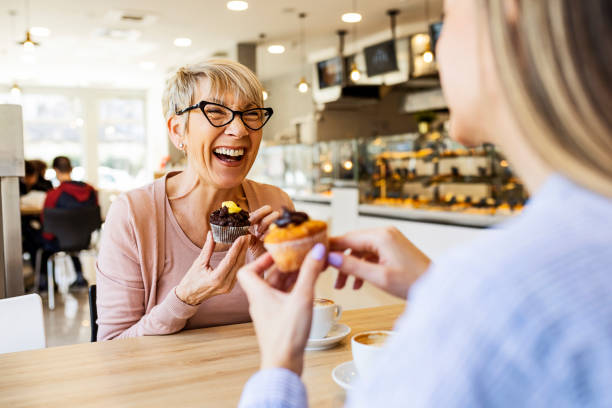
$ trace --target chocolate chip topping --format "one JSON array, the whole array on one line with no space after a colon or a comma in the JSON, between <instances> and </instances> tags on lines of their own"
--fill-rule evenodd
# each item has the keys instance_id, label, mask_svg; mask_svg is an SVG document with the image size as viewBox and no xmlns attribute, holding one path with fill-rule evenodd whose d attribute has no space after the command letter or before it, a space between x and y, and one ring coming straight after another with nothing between
<instances>
[{"instance_id":1,"label":"chocolate chip topping","mask_svg":"<svg viewBox=\"0 0 612 408\"><path fill-rule=\"evenodd\" d=\"M209 223L221 226L226 226L241 227L250 225L249 217L249 213L247 211L243 210L237 213L230 214L227 207L223 207L210 214L209 219Z\"/></svg>"},{"instance_id":2,"label":"chocolate chip topping","mask_svg":"<svg viewBox=\"0 0 612 408\"><path fill-rule=\"evenodd\" d=\"M279 228L284 228L292 224L296 226L301 224L309 220L309 218L307 214L303 212L294 212L283 206L283 210L280 218L275 221L276 226L281 227Z\"/></svg>"}]
</instances>

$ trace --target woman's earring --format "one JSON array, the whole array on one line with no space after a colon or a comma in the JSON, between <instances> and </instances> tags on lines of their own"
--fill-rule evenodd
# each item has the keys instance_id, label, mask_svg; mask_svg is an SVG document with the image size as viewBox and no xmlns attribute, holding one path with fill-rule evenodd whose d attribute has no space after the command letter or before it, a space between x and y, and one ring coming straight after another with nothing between
<instances>
[{"instance_id":1,"label":"woman's earring","mask_svg":"<svg viewBox=\"0 0 612 408\"><path fill-rule=\"evenodd\" d=\"M179 143L178 147L179 147L180 150L184 150L184 145L185 147L184 143Z\"/></svg>"}]
</instances>

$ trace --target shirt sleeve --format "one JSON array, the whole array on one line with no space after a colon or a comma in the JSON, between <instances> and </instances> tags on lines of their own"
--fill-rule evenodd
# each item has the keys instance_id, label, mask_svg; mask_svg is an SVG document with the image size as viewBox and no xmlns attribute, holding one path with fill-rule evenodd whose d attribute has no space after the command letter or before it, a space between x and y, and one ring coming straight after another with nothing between
<instances>
[{"instance_id":1,"label":"shirt sleeve","mask_svg":"<svg viewBox=\"0 0 612 408\"><path fill-rule=\"evenodd\" d=\"M137 245L132 223L130 221L128 204L126 199L120 196L112 205L106 219L97 266L96 285L97 283L98 339L103 340L150 335L161 335L174 333L183 329L188 319L196 313L198 306L187 305L177 297L174 290L170 291L167 296L147 312L145 305L145 288L142 269L139 261Z\"/></svg>"},{"instance_id":2,"label":"shirt sleeve","mask_svg":"<svg viewBox=\"0 0 612 408\"><path fill-rule=\"evenodd\" d=\"M245 387L239 404L239 408L257 408L261 407L272 408L306 408L308 404L305 386L298 375L291 371L283 368L261 370L250 378Z\"/></svg>"}]
</instances>

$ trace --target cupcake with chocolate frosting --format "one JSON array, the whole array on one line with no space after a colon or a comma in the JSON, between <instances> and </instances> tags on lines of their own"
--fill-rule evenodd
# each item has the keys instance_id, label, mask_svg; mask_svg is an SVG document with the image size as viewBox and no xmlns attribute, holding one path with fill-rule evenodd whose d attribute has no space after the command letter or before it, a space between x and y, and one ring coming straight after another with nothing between
<instances>
[{"instance_id":1,"label":"cupcake with chocolate frosting","mask_svg":"<svg viewBox=\"0 0 612 408\"><path fill-rule=\"evenodd\" d=\"M324 221L310 220L307 214L303 212L295 212L283 207L282 214L271 227L264 240L264 246L273 258L278 269L282 272L290 272L297 271L300 267L304 259L312 247L318 243L323 243L326 247L328 246L327 233L327 225Z\"/></svg>"},{"instance_id":2,"label":"cupcake with chocolate frosting","mask_svg":"<svg viewBox=\"0 0 612 408\"><path fill-rule=\"evenodd\" d=\"M215 242L222 243L231 244L239 237L247 234L250 226L249 213L232 201L227 201L222 203L222 207L210 214L209 221Z\"/></svg>"}]
</instances>

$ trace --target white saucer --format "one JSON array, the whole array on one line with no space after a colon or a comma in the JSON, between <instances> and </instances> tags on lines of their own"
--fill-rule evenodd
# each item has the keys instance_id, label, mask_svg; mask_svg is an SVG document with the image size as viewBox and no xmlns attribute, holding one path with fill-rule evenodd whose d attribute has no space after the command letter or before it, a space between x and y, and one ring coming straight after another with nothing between
<instances>
[{"instance_id":1,"label":"white saucer","mask_svg":"<svg viewBox=\"0 0 612 408\"><path fill-rule=\"evenodd\" d=\"M321 339L308 339L307 344L305 350L309 351L320 350L324 350L332 347L341 341L350 334L351 330L346 324L336 323L326 337Z\"/></svg>"},{"instance_id":2,"label":"white saucer","mask_svg":"<svg viewBox=\"0 0 612 408\"><path fill-rule=\"evenodd\" d=\"M337 384L346 390L352 389L355 383L358 378L358 374L355 366L352 360L341 364L335 367L332 372L332 377Z\"/></svg>"}]
</instances>

